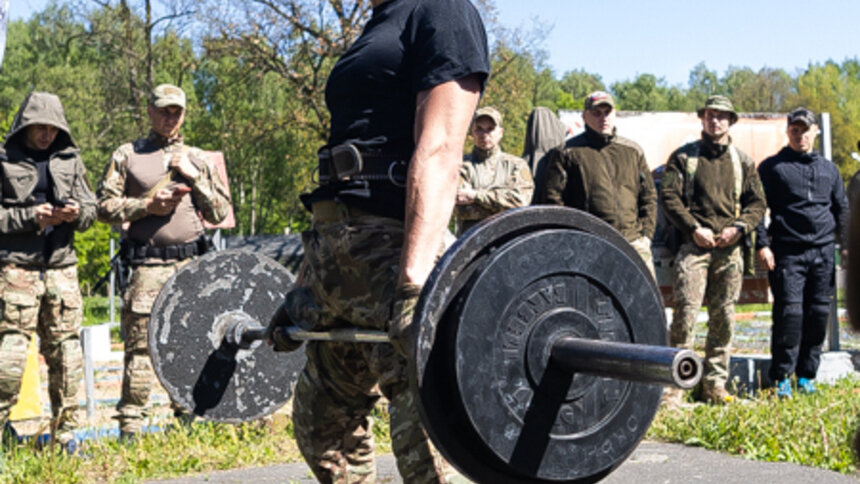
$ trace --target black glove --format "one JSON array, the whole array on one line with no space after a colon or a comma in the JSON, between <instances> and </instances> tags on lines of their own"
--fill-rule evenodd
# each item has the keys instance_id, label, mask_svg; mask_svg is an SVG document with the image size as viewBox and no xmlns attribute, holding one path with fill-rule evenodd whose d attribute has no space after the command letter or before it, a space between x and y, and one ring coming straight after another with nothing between
<instances>
[{"instance_id":1,"label":"black glove","mask_svg":"<svg viewBox=\"0 0 860 484\"><path fill-rule=\"evenodd\" d=\"M266 339L276 352L291 352L296 350L302 346L303 342L294 340L285 332L286 328L294 326L291 319L287 308L289 299L286 299L278 308L270 320L265 333Z\"/></svg>"}]
</instances>

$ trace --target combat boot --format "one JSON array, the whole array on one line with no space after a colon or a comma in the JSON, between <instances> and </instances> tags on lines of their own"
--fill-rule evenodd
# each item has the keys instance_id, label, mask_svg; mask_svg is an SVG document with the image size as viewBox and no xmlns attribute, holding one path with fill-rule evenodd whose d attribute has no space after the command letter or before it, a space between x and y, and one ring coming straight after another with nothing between
<instances>
[{"instance_id":1,"label":"combat boot","mask_svg":"<svg viewBox=\"0 0 860 484\"><path fill-rule=\"evenodd\" d=\"M53 442L59 445L64 452L70 455L76 454L78 449L78 444L73 430L77 428L77 422L76 415L74 410L68 409L59 413L61 414L55 418L55 426L52 430L52 438Z\"/></svg>"}]
</instances>

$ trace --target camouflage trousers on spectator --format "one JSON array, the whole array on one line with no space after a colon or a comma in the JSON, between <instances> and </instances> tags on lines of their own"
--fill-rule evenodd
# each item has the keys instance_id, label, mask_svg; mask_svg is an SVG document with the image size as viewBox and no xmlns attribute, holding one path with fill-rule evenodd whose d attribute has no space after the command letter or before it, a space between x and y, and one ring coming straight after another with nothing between
<instances>
[{"instance_id":1,"label":"camouflage trousers on spectator","mask_svg":"<svg viewBox=\"0 0 860 484\"><path fill-rule=\"evenodd\" d=\"M430 441L420 421L414 396L408 387L407 362L391 345L332 342L311 342L306 344L307 363L298 381L295 393L293 420L297 442L302 454L318 480L323 483L376 483L375 448L370 413L383 394L389 401L392 446L403 482L414 483L449 482L462 479L441 457ZM320 309L315 322L319 327L356 327L381 330L387 329L391 315L403 235L403 225L399 221L360 212L332 202L314 203L313 228L303 234L305 260L298 284L310 288Z\"/></svg>"},{"instance_id":2,"label":"camouflage trousers on spectator","mask_svg":"<svg viewBox=\"0 0 860 484\"><path fill-rule=\"evenodd\" d=\"M707 297L708 328L705 346L705 366L703 378L703 389L707 395L724 390L728 377L728 368L735 317L734 306L739 296L742 282L742 257L739 245L723 249L704 250L691 243L684 243L680 248L675 260L674 311L670 331L670 342L672 346L692 349L694 344L694 329L698 313L702 306L703 299Z\"/></svg>"},{"instance_id":3,"label":"camouflage trousers on spectator","mask_svg":"<svg viewBox=\"0 0 860 484\"><path fill-rule=\"evenodd\" d=\"M0 324L0 428L7 422L11 408L17 402L27 358L27 352L31 336L34 332L38 335L41 351L48 367L48 386L53 418L52 433L62 444L74 438L72 432L77 425L76 413L78 405L77 394L83 374L83 356L79 336L82 317L82 299L75 265L44 271L12 265L5 265L0 268L0 306L2 313Z\"/></svg>"},{"instance_id":4,"label":"camouflage trousers on spectator","mask_svg":"<svg viewBox=\"0 0 860 484\"><path fill-rule=\"evenodd\" d=\"M121 317L121 323L124 342L124 367L120 400L117 407L120 432L127 434L134 434L140 432L148 414L149 400L152 387L159 384L155 375L148 352L148 332L147 327L153 303L162 287L172 275L193 259L185 260L162 265L141 265L135 266L128 285L123 296L123 307ZM174 407L175 412L179 412L178 407Z\"/></svg>"},{"instance_id":5,"label":"camouflage trousers on spectator","mask_svg":"<svg viewBox=\"0 0 860 484\"><path fill-rule=\"evenodd\" d=\"M643 236L631 242L630 243L645 263L648 268L653 279L656 281L656 275L654 267L653 256L651 246L651 239L647 237Z\"/></svg>"}]
</instances>

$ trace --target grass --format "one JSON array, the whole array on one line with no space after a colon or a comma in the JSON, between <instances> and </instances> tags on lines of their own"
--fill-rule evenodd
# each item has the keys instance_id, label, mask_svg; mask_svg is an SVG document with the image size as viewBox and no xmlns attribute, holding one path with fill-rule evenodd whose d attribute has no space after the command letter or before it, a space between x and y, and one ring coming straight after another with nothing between
<instances>
[{"instance_id":1,"label":"grass","mask_svg":"<svg viewBox=\"0 0 860 484\"><path fill-rule=\"evenodd\" d=\"M857 471L856 461L852 451L852 444L860 416L860 378L841 379L836 385L820 385L816 395L797 395L791 400L778 400L769 389L750 400L744 400L725 406L701 405L675 410L661 409L649 430L647 437L654 440L680 443L741 456L753 460L791 462L851 474Z\"/></svg>"},{"instance_id":2,"label":"grass","mask_svg":"<svg viewBox=\"0 0 860 484\"><path fill-rule=\"evenodd\" d=\"M268 421L236 425L209 423L194 424L190 429L175 429L162 433L145 434L132 443L122 443L113 439L87 441L80 456L68 456L49 449L38 450L28 446L21 446L5 451L0 483L32 483L61 484L100 482L135 483L147 479L172 477L209 471L295 462L301 459L293 438L291 427L282 416Z\"/></svg>"},{"instance_id":3,"label":"grass","mask_svg":"<svg viewBox=\"0 0 860 484\"><path fill-rule=\"evenodd\" d=\"M133 442L121 443L114 439L86 441L79 456L68 456L51 449L38 450L28 445L13 446L0 452L0 484L69 484L99 482L131 484L151 479L159 479L214 471L297 462L302 460L295 442L291 424L286 414L277 414L272 417L255 422L236 425L206 422L196 423L189 428L174 428L162 433L145 434ZM386 409L380 406L372 414L378 454L391 452Z\"/></svg>"}]
</instances>

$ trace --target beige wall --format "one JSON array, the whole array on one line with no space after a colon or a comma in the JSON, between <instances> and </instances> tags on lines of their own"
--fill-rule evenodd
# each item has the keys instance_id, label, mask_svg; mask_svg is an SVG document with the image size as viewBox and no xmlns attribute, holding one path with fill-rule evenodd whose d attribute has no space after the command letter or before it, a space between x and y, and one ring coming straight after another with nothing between
<instances>
[{"instance_id":1,"label":"beige wall","mask_svg":"<svg viewBox=\"0 0 860 484\"><path fill-rule=\"evenodd\" d=\"M631 112L619 111L616 123L619 135L633 140L643 148L649 165L652 170L665 163L671 153L681 145L699 138L702 130L701 122L695 113L669 112ZM754 115L741 115L741 119L731 127L730 133L735 144L758 163L779 151L788 142L785 134L786 126L786 116L779 114L756 114ZM580 111L560 111L559 116L575 136L585 130Z\"/></svg>"}]
</instances>

